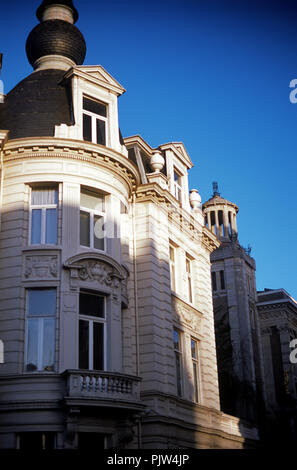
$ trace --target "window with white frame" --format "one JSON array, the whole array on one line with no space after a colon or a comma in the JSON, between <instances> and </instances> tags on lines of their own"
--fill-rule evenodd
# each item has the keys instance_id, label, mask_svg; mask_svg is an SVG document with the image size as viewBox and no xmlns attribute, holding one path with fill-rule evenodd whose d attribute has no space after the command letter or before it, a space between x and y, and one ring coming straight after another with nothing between
<instances>
[{"instance_id":1,"label":"window with white frame","mask_svg":"<svg viewBox=\"0 0 297 470\"><path fill-rule=\"evenodd\" d=\"M171 290L175 291L176 289L176 253L175 248L173 245L169 245L169 258L170 270L170 274Z\"/></svg>"},{"instance_id":2,"label":"window with white frame","mask_svg":"<svg viewBox=\"0 0 297 470\"><path fill-rule=\"evenodd\" d=\"M54 371L55 356L56 328L56 288L43 288L41 289L28 289L27 294L26 343L25 366L27 372L36 372L34 371L50 372Z\"/></svg>"},{"instance_id":3,"label":"window with white frame","mask_svg":"<svg viewBox=\"0 0 297 470\"><path fill-rule=\"evenodd\" d=\"M81 189L80 214L80 245L103 251L105 251L105 232L104 228L105 218L105 196L94 191L84 188Z\"/></svg>"},{"instance_id":4,"label":"window with white frame","mask_svg":"<svg viewBox=\"0 0 297 470\"><path fill-rule=\"evenodd\" d=\"M31 189L30 220L30 245L43 244L50 244L54 245L57 244L58 194L58 188L53 186L45 187L35 187Z\"/></svg>"},{"instance_id":5,"label":"window with white frame","mask_svg":"<svg viewBox=\"0 0 297 470\"><path fill-rule=\"evenodd\" d=\"M186 254L186 270L187 288L187 297L189 302L192 303L193 303L193 295L192 276L192 261L190 257Z\"/></svg>"},{"instance_id":6,"label":"window with white frame","mask_svg":"<svg viewBox=\"0 0 297 470\"><path fill-rule=\"evenodd\" d=\"M174 188L174 195L177 200L181 203L183 202L183 198L182 179L182 175L174 168L173 176L174 176L173 180Z\"/></svg>"},{"instance_id":7,"label":"window with white frame","mask_svg":"<svg viewBox=\"0 0 297 470\"><path fill-rule=\"evenodd\" d=\"M176 378L177 392L178 396L182 396L182 354L181 337L181 333L178 329L174 328L173 332L174 352L175 356L176 374Z\"/></svg>"},{"instance_id":8,"label":"window with white frame","mask_svg":"<svg viewBox=\"0 0 297 470\"><path fill-rule=\"evenodd\" d=\"M105 370L106 366L106 348L105 344L106 340L106 298L104 296L92 291L81 290L79 296L79 364L79 369L96 370Z\"/></svg>"},{"instance_id":9,"label":"window with white frame","mask_svg":"<svg viewBox=\"0 0 297 470\"><path fill-rule=\"evenodd\" d=\"M191 355L192 359L193 377L193 392L194 400L197 404L199 401L199 366L198 345L198 341L195 339L191 338Z\"/></svg>"},{"instance_id":10,"label":"window with white frame","mask_svg":"<svg viewBox=\"0 0 297 470\"><path fill-rule=\"evenodd\" d=\"M84 96L83 99L83 139L87 141L103 145L106 145L107 137L107 105Z\"/></svg>"}]
</instances>

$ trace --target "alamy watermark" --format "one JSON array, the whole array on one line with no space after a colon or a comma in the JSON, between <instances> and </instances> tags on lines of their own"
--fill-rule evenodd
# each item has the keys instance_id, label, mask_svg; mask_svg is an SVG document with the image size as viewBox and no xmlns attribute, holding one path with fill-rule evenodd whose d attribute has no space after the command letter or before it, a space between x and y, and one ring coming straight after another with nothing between
<instances>
[{"instance_id":1,"label":"alamy watermark","mask_svg":"<svg viewBox=\"0 0 297 470\"><path fill-rule=\"evenodd\" d=\"M297 102L297 79L292 79L290 82L289 87L294 89L290 92L289 99L292 104L296 104Z\"/></svg>"}]
</instances>

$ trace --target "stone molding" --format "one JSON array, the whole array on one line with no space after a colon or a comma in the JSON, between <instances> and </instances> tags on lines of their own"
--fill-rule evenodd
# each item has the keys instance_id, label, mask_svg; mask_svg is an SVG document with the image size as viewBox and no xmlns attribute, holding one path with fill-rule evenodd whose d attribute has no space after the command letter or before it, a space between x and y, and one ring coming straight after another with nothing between
<instances>
[{"instance_id":1,"label":"stone molding","mask_svg":"<svg viewBox=\"0 0 297 470\"><path fill-rule=\"evenodd\" d=\"M96 289L102 290L112 295L112 300L116 303L123 303L126 308L128 304L127 279L128 275L127 269L121 265L108 255L104 254L97 254L89 252L70 257L64 264L64 268L70 271L70 286L71 290L76 290L83 285L83 283L93 284Z\"/></svg>"},{"instance_id":2,"label":"stone molding","mask_svg":"<svg viewBox=\"0 0 297 470\"><path fill-rule=\"evenodd\" d=\"M136 186L140 184L140 176L136 167L128 158L114 150L98 144L93 144L82 141L58 138L45 138L41 137L37 139L33 138L18 139L7 142L4 148L4 163L13 161L37 158L61 158L84 161L95 165L102 166L106 168L119 177L123 178L128 185L131 192L136 189Z\"/></svg>"}]
</instances>

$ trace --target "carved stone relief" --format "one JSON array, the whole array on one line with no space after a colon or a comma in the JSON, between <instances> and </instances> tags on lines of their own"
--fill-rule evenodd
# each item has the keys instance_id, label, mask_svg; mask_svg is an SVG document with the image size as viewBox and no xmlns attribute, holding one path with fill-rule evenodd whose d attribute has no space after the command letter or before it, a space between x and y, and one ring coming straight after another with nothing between
<instances>
[{"instance_id":1,"label":"carved stone relief","mask_svg":"<svg viewBox=\"0 0 297 470\"><path fill-rule=\"evenodd\" d=\"M27 279L54 279L58 278L58 255L27 255L25 258L25 264L24 277Z\"/></svg>"},{"instance_id":2,"label":"carved stone relief","mask_svg":"<svg viewBox=\"0 0 297 470\"><path fill-rule=\"evenodd\" d=\"M174 315L174 319L179 322L184 323L188 327L197 332L200 329L201 323L202 314L189 306L181 300L173 296L172 301Z\"/></svg>"},{"instance_id":3,"label":"carved stone relief","mask_svg":"<svg viewBox=\"0 0 297 470\"><path fill-rule=\"evenodd\" d=\"M89 259L85 259L72 264L66 265L64 266L70 270L70 284L71 288L76 290L79 287L78 282L94 283L94 287L97 289L103 288L102 289L110 293L113 302L119 304L123 301L125 305L127 302L127 280L111 265L104 261Z\"/></svg>"}]
</instances>

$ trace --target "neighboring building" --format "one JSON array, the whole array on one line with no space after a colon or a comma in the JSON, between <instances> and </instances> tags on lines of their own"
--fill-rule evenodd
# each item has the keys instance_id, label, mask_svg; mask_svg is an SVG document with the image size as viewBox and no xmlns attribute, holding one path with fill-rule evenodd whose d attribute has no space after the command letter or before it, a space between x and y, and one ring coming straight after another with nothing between
<instances>
[{"instance_id":1,"label":"neighboring building","mask_svg":"<svg viewBox=\"0 0 297 470\"><path fill-rule=\"evenodd\" d=\"M297 365L290 360L290 354L292 350L290 347L290 342L297 338L297 302L283 289L266 289L263 291L258 291L258 297L257 308L260 321L263 353L264 359L265 383L267 402L267 406L270 412L270 438L282 442L296 441L297 433Z\"/></svg>"},{"instance_id":2,"label":"neighboring building","mask_svg":"<svg viewBox=\"0 0 297 470\"><path fill-rule=\"evenodd\" d=\"M139 135L122 139L118 123L117 99L126 90L101 66L83 66L86 48L84 38L74 24L79 16L71 1L45 0L36 12L40 23L29 35L26 48L34 72L8 93L0 109L1 176L0 291L0 337L4 344L4 363L0 365L0 448L191 448L238 448L254 446L258 439L257 427L220 411L210 271L210 254L220 245L217 236L205 227L198 192L188 192L188 172L192 163L182 143L168 143L153 150ZM233 241L229 248L239 251L238 258L253 281L253 263ZM258 377L256 367L247 370L252 389L256 390ZM252 330L244 350L252 361L254 357ZM225 270L227 287L229 282L228 259ZM250 296L252 307L254 299L252 290Z\"/></svg>"},{"instance_id":3,"label":"neighboring building","mask_svg":"<svg viewBox=\"0 0 297 470\"><path fill-rule=\"evenodd\" d=\"M243 248L238 241L238 237L236 217L238 212L238 207L233 203L221 197L216 183L213 183L213 197L203 204L203 210L206 225L212 233L218 237L221 242L220 246L211 255L211 271L218 367L221 407L224 412L255 422L262 422L262 416L265 412L265 398L263 382L264 376L259 321L256 306L257 298L255 278L255 261L250 255L250 251Z\"/></svg>"}]
</instances>

